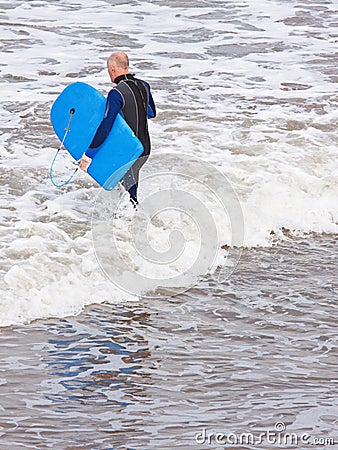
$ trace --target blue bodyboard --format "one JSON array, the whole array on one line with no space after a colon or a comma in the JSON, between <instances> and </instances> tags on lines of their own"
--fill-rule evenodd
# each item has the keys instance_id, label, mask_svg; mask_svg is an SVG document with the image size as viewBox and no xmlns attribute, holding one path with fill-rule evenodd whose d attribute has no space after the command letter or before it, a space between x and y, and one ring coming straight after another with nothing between
<instances>
[{"instance_id":1,"label":"blue bodyboard","mask_svg":"<svg viewBox=\"0 0 338 450\"><path fill-rule=\"evenodd\" d=\"M64 139L64 146L75 160L79 160L87 150L104 116L106 105L106 98L98 91L87 83L77 82L67 86L53 103L50 114L50 118L55 132L61 141ZM118 114L109 135L97 150L88 169L88 174L106 190L112 190L128 170L143 152L143 145L126 122L121 114ZM65 132L69 124L69 132Z\"/></svg>"}]
</instances>

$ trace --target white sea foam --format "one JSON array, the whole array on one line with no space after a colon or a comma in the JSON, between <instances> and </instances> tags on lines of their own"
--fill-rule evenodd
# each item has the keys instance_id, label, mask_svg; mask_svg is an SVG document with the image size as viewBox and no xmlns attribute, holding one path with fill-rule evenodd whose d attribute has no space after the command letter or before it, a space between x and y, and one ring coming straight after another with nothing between
<instances>
[{"instance_id":1,"label":"white sea foam","mask_svg":"<svg viewBox=\"0 0 338 450\"><path fill-rule=\"evenodd\" d=\"M244 219L245 233L242 246L270 246L276 237L283 239L285 228L294 233L338 233L338 191L337 124L334 50L335 38L333 2L315 6L265 0L236 3L142 1L134 4L81 0L72 5L65 1L13 2L7 2L2 14L3 59L1 69L2 103L0 107L1 128L2 224L0 229L2 244L0 324L6 325L42 317L72 315L92 302L128 300L135 297L114 287L101 270L94 254L90 229L90 219L98 190L86 175L78 174L75 182L62 190L55 189L48 180L49 165L58 144L49 122L49 110L53 101L65 85L80 80L89 83L106 93L110 87L105 67L106 56L115 48L129 51L133 71L151 82L158 109L158 118L150 124L154 155L189 154L212 164L226 176L240 200ZM178 219L167 215L147 229L149 241L159 250ZM231 244L231 228L224 221L216 205L207 198L206 203L218 228L218 245ZM195 255L199 245L196 230L183 215L180 227L184 229L188 253ZM56 166L58 177L65 179L72 168L71 163L61 159ZM147 268L133 254L127 241L121 248L141 271ZM174 274L182 270L181 261L168 267ZM141 181L140 195L144 198L150 193ZM156 276L160 278L164 269L158 266ZM224 255L218 254L216 264L221 263ZM120 233L126 232L119 221Z\"/></svg>"}]
</instances>

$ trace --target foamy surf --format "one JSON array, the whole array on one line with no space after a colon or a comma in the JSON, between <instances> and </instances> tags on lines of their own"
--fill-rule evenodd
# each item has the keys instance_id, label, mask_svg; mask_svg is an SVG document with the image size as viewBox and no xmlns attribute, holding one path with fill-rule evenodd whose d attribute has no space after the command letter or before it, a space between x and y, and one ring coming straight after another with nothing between
<instances>
[{"instance_id":1,"label":"foamy surf","mask_svg":"<svg viewBox=\"0 0 338 450\"><path fill-rule=\"evenodd\" d=\"M202 201L215 226L216 233L210 247L219 249L196 277L227 267L227 248L269 247L291 236L307 236L311 241L311 233L337 233L338 207L337 117L334 51L336 46L334 11L331 2L316 6L262 1L224 4L217 2L180 3L144 2L114 5L92 0L82 0L75 6L60 2L8 2L3 12L2 34L4 41L2 76L1 132L2 179L1 274L1 325L26 322L43 317L74 315L90 303L127 301L138 297L115 286L100 265L92 238L91 220L99 190L85 174L78 174L74 183L61 190L55 189L48 180L48 169L58 143L48 119L52 102L66 85L77 80L86 82L106 93L110 87L105 69L105 60L112 47L129 51L133 70L151 82L159 112L158 118L150 124L154 157L165 160L168 153L189 155L215 167L228 181L238 199L242 214L243 234L234 241L233 230L220 205L207 191ZM176 250L183 256L165 266L154 267L141 260L130 244L123 219L115 223L116 233L120 236L119 249L135 272L146 273L153 271L155 280L152 290L161 284L166 269L172 278L189 268L190 261L197 261L203 244L198 223L189 222L187 214L165 211L153 218L148 217L147 240L158 253L169 254L170 244L185 243ZM174 186L201 199L199 186L188 185L182 178ZM57 177L65 180L73 167L66 159L57 166ZM151 185L141 181L140 196L145 201L151 194ZM108 260L113 268L115 262L108 251ZM107 226L101 233L112 233ZM25 74L21 72L25 60Z\"/></svg>"}]
</instances>

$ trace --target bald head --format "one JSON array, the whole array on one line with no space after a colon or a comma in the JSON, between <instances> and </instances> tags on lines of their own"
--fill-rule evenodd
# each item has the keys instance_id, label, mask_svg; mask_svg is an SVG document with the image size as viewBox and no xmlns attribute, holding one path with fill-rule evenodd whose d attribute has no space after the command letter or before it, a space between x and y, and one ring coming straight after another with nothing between
<instances>
[{"instance_id":1,"label":"bald head","mask_svg":"<svg viewBox=\"0 0 338 450\"><path fill-rule=\"evenodd\" d=\"M112 83L118 76L123 75L129 73L129 60L127 54L123 52L115 52L110 55L107 60L107 67Z\"/></svg>"},{"instance_id":2,"label":"bald head","mask_svg":"<svg viewBox=\"0 0 338 450\"><path fill-rule=\"evenodd\" d=\"M127 54L123 52L115 52L110 55L107 61L108 66L109 65L115 65L117 69L122 70L128 70L129 68L129 60Z\"/></svg>"}]
</instances>

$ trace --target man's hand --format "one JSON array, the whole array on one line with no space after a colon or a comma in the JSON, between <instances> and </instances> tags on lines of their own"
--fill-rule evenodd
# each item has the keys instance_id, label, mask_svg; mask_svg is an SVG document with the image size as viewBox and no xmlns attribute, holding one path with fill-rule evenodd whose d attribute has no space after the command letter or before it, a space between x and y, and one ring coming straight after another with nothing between
<instances>
[{"instance_id":1,"label":"man's hand","mask_svg":"<svg viewBox=\"0 0 338 450\"><path fill-rule=\"evenodd\" d=\"M78 161L80 169L81 169L86 172L87 172L89 166L90 166L92 159L86 155L84 153L83 155L79 161Z\"/></svg>"}]
</instances>

